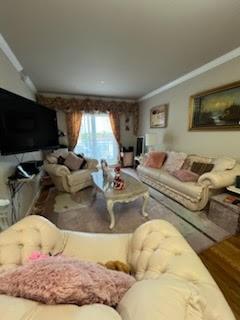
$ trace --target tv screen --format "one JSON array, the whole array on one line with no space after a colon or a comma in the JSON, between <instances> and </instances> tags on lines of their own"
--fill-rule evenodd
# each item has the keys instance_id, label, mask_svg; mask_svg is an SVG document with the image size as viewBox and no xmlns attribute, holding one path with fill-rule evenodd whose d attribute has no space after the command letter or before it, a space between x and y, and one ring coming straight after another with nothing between
<instances>
[{"instance_id":1,"label":"tv screen","mask_svg":"<svg viewBox=\"0 0 240 320\"><path fill-rule=\"evenodd\" d=\"M11 154L27 152L46 149L53 149L59 147L56 112L40 105L31 100L22 97L0 88L0 149L2 154Z\"/></svg>"}]
</instances>

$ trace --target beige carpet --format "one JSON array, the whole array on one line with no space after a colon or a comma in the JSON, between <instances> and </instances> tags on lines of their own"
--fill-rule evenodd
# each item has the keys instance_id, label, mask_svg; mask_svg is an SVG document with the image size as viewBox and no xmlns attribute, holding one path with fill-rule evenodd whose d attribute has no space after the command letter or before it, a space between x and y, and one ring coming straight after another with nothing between
<instances>
[{"instance_id":1,"label":"beige carpet","mask_svg":"<svg viewBox=\"0 0 240 320\"><path fill-rule=\"evenodd\" d=\"M47 198L41 203L41 214L57 225L59 228L68 230L101 233L124 233L133 232L136 228L147 220L141 216L140 211L142 200L139 199L134 202L126 204L116 204L114 208L116 223L115 227L112 231L108 228L109 224L109 217L107 211L106 204L102 194L98 193L96 200L94 202L92 195L94 189L88 188L79 192L74 197L65 193L60 193L54 188L49 190ZM163 219L168 221L174 225L179 230L194 249L199 252L215 243L210 238L200 231L195 228L173 212L151 197L146 210L149 214L149 219Z\"/></svg>"}]
</instances>

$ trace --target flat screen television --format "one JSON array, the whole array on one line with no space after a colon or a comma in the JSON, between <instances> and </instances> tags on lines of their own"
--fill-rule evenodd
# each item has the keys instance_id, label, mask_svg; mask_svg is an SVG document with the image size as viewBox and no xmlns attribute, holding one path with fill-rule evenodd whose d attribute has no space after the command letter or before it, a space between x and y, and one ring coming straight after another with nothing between
<instances>
[{"instance_id":1,"label":"flat screen television","mask_svg":"<svg viewBox=\"0 0 240 320\"><path fill-rule=\"evenodd\" d=\"M40 150L58 148L59 145L56 112L38 104L33 101L20 96L0 88L0 146L1 154L5 155L10 154L14 154Z\"/></svg>"}]
</instances>

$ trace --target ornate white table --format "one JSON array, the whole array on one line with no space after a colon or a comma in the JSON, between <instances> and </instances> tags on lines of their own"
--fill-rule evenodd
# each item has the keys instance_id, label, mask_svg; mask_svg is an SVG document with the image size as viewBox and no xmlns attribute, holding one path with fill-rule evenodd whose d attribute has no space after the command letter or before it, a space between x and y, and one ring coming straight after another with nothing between
<instances>
[{"instance_id":1,"label":"ornate white table","mask_svg":"<svg viewBox=\"0 0 240 320\"><path fill-rule=\"evenodd\" d=\"M140 181L129 175L125 173L121 173L121 177L125 180L125 188L122 190L116 190L112 188L112 184L110 180L103 176L102 169L97 172L93 172L92 175L96 193L98 191L102 192L105 198L110 219L110 224L108 228L113 229L115 225L114 206L115 203L126 203L134 201L139 198L142 197L144 201L141 210L141 212L144 217L148 217L148 213L145 210L148 200L149 196L149 192L147 187Z\"/></svg>"}]
</instances>

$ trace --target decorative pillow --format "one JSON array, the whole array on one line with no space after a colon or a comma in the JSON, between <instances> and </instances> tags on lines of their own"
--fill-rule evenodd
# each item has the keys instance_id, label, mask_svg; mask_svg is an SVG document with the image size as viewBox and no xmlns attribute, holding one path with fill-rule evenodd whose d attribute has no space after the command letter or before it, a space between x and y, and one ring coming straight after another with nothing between
<instances>
[{"instance_id":1,"label":"decorative pillow","mask_svg":"<svg viewBox=\"0 0 240 320\"><path fill-rule=\"evenodd\" d=\"M192 154L191 154L189 155L188 155L183 164L182 169L191 170L191 165L192 167L193 162L210 163L212 162L212 158L204 156Z\"/></svg>"},{"instance_id":2,"label":"decorative pillow","mask_svg":"<svg viewBox=\"0 0 240 320\"><path fill-rule=\"evenodd\" d=\"M0 293L10 295L16 297L20 297L41 302L47 304L72 304L81 305L99 303L111 306L116 306L129 288L135 283L135 279L131 276L122 272L110 270L96 263L80 261L76 259L63 257L51 257L30 262L0 276Z\"/></svg>"},{"instance_id":3,"label":"decorative pillow","mask_svg":"<svg viewBox=\"0 0 240 320\"><path fill-rule=\"evenodd\" d=\"M64 162L64 165L68 167L70 170L75 171L79 170L81 166L82 165L84 160L76 155L72 152L69 152L69 153Z\"/></svg>"},{"instance_id":4,"label":"decorative pillow","mask_svg":"<svg viewBox=\"0 0 240 320\"><path fill-rule=\"evenodd\" d=\"M57 158L57 163L61 165L64 165L65 159L64 157L60 156Z\"/></svg>"},{"instance_id":5,"label":"decorative pillow","mask_svg":"<svg viewBox=\"0 0 240 320\"><path fill-rule=\"evenodd\" d=\"M148 156L144 163L144 166L154 168L160 169L162 166L166 158L167 154L164 152L149 152Z\"/></svg>"},{"instance_id":6,"label":"decorative pillow","mask_svg":"<svg viewBox=\"0 0 240 320\"><path fill-rule=\"evenodd\" d=\"M173 171L181 169L182 166L187 156L187 154L181 152L177 153L179 152L170 151L172 152L168 152L167 159L164 165L164 167L168 172L172 173Z\"/></svg>"},{"instance_id":7,"label":"decorative pillow","mask_svg":"<svg viewBox=\"0 0 240 320\"><path fill-rule=\"evenodd\" d=\"M58 162L58 158L51 154L49 155L47 155L46 160L49 162L47 163L53 164L57 164Z\"/></svg>"},{"instance_id":8,"label":"decorative pillow","mask_svg":"<svg viewBox=\"0 0 240 320\"><path fill-rule=\"evenodd\" d=\"M233 168L236 164L236 160L231 158L219 158L217 159L213 162L214 166L213 170L211 171L223 171L233 169Z\"/></svg>"},{"instance_id":9,"label":"decorative pillow","mask_svg":"<svg viewBox=\"0 0 240 320\"><path fill-rule=\"evenodd\" d=\"M83 157L85 156L81 154L77 154L77 158L78 157L83 160L82 164L80 165L79 169L84 169L84 168L87 164L87 160Z\"/></svg>"},{"instance_id":10,"label":"decorative pillow","mask_svg":"<svg viewBox=\"0 0 240 320\"><path fill-rule=\"evenodd\" d=\"M199 176L205 173L209 172L213 169L214 165L214 164L197 162L193 162L191 169L191 171L197 173Z\"/></svg>"},{"instance_id":11,"label":"decorative pillow","mask_svg":"<svg viewBox=\"0 0 240 320\"><path fill-rule=\"evenodd\" d=\"M172 175L176 177L178 179L183 182L196 182L198 180L199 176L199 175L189 170L183 169L179 169L181 170L177 170L172 173Z\"/></svg>"}]
</instances>

